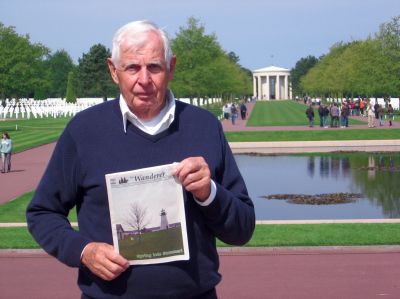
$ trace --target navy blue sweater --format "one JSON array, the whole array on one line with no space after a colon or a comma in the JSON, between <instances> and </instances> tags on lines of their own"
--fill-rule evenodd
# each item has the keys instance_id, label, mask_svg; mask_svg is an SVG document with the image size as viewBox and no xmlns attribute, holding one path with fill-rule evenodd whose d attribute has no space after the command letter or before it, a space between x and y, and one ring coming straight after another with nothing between
<instances>
[{"instance_id":1,"label":"navy blue sweater","mask_svg":"<svg viewBox=\"0 0 400 299\"><path fill-rule=\"evenodd\" d=\"M221 279L218 269L219 263L215 242L215 237L231 245L242 245L251 238L255 223L254 208L218 120L206 110L179 102L176 103L175 119L168 130L153 136L145 133L131 124L127 123L127 133L123 131L122 117L117 99L93 107L81 112L70 121L59 140L43 177L27 210L28 227L37 242L50 254L69 266L79 267L78 284L84 294L94 298L187 298L213 288ZM184 192L187 228L190 256L190 260L151 265L132 266L116 279L110 282L104 281L91 273L80 261L80 256L84 246L93 241L112 244L112 237L105 179L105 174L130 170L178 162L190 156L203 156L208 164L217 188L215 200L208 207L202 207L195 202L191 193ZM69 212L75 205L77 208L79 232L72 229L67 217Z\"/></svg>"}]
</instances>

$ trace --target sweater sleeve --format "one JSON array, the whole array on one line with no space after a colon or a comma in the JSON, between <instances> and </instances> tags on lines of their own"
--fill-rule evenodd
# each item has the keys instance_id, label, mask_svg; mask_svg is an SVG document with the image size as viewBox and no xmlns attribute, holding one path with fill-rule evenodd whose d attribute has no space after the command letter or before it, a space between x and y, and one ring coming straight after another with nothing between
<instances>
[{"instance_id":1,"label":"sweater sleeve","mask_svg":"<svg viewBox=\"0 0 400 299\"><path fill-rule=\"evenodd\" d=\"M232 245L243 245L251 239L255 226L255 216L254 205L249 197L245 183L240 173L233 155L221 129L222 155L223 156L222 167L215 180L217 192L215 198L211 204L202 208L203 213L207 220L207 224L217 238L226 243Z\"/></svg>"},{"instance_id":2,"label":"sweater sleeve","mask_svg":"<svg viewBox=\"0 0 400 299\"><path fill-rule=\"evenodd\" d=\"M73 229L67 217L71 209L78 204L79 209L79 199L81 195L79 191L78 182L81 175L80 170L77 151L74 142L67 130L64 131L57 144L51 159L31 201L27 208L27 218L28 228L33 237L45 251L69 266L76 267L80 266L80 258L82 249L91 241L82 235L77 231Z\"/></svg>"}]
</instances>

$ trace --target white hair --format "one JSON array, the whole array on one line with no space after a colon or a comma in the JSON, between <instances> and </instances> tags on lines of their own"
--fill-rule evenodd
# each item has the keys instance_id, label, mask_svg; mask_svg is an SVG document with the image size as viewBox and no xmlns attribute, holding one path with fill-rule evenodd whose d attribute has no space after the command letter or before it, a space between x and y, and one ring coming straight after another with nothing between
<instances>
[{"instance_id":1,"label":"white hair","mask_svg":"<svg viewBox=\"0 0 400 299\"><path fill-rule=\"evenodd\" d=\"M118 29L113 38L112 45L112 54L111 59L114 65L118 65L120 57L120 48L122 43L125 42L132 46L138 46L143 45L146 39L147 33L152 31L157 33L161 38L163 42L164 48L164 54L165 60L167 64L167 68L169 69L171 60L173 56L169 38L166 32L151 21L143 20L141 21L137 21L131 22L125 25Z\"/></svg>"}]
</instances>

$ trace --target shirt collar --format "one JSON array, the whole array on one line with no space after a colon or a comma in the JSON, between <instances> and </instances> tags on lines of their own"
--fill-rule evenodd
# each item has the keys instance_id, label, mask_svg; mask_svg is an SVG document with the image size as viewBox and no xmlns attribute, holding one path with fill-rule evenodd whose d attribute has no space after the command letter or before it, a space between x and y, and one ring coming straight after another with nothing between
<instances>
[{"instance_id":1,"label":"shirt collar","mask_svg":"<svg viewBox=\"0 0 400 299\"><path fill-rule=\"evenodd\" d=\"M174 120L175 110L175 99L173 93L168 88L166 95L166 104L160 112L156 117L149 121L143 121L138 118L129 108L122 94L120 95L119 102L120 109L122 114L123 129L126 134L127 121L131 122L134 125L143 131L151 135L157 134L168 129Z\"/></svg>"}]
</instances>

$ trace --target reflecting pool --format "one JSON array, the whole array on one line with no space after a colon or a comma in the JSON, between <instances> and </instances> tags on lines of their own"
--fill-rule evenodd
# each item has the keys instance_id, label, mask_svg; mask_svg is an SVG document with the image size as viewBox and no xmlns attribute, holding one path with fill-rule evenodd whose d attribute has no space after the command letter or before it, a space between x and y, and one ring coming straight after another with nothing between
<instances>
[{"instance_id":1,"label":"reflecting pool","mask_svg":"<svg viewBox=\"0 0 400 299\"><path fill-rule=\"evenodd\" d=\"M234 155L243 176L255 206L257 220L288 220L311 219L367 219L400 218L400 153L388 154L350 153L315 156L268 156ZM324 193L340 193L338 192L355 193L361 193L362 197L351 203L328 205L293 204L283 200L261 198L261 196L276 194L301 194L314 195Z\"/></svg>"}]
</instances>

